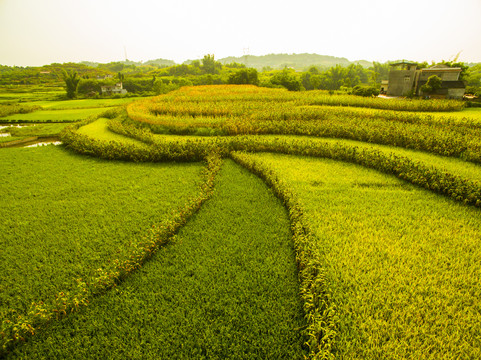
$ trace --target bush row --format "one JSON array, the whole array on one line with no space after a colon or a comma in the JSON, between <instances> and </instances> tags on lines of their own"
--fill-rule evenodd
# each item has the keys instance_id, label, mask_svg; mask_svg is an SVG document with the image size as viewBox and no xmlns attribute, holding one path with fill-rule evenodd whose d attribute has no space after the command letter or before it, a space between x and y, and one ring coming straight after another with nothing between
<instances>
[{"instance_id":1,"label":"bush row","mask_svg":"<svg viewBox=\"0 0 481 360\"><path fill-rule=\"evenodd\" d=\"M481 138L480 133L481 123L469 119L439 118L432 115L407 112L339 107L314 107L308 105L327 95L307 93L292 95L277 91L270 93L264 91L256 93L254 88L241 86L239 90L226 87L213 87L194 90L189 87L169 96L145 100L128 105L127 113L131 121L148 128L155 133L165 133L187 135L235 135L258 134L301 135L341 138L401 147L425 151L441 155L458 157L477 163L481 163ZM376 101L390 102L384 99L372 99ZM346 97L345 102L354 97ZM265 100L270 97L270 101Z\"/></svg>"},{"instance_id":2,"label":"bush row","mask_svg":"<svg viewBox=\"0 0 481 360\"><path fill-rule=\"evenodd\" d=\"M323 93L325 94L316 94L312 96L311 105L327 105L342 106L365 107L379 109L386 109L402 111L456 111L464 109L464 104L462 101L454 100L424 100L392 99L387 99L346 95L330 95Z\"/></svg>"},{"instance_id":3,"label":"bush row","mask_svg":"<svg viewBox=\"0 0 481 360\"><path fill-rule=\"evenodd\" d=\"M424 188L446 195L464 203L481 207L481 183L467 180L443 170L426 166L419 162L413 161L408 158L391 153L387 154L377 150L348 145L317 142L315 144L307 139L266 138L259 136L208 137L202 138L174 140L152 138L150 134L142 129L137 129L132 125L123 126L122 122L115 122L116 131L126 135L135 133L136 139L152 144L147 148L112 141L108 142L96 140L68 129L61 138L68 146L78 152L107 159L114 159L136 161L199 161L215 150L220 156L228 156L232 151L273 152L296 155L302 155L327 158L354 163L386 173L391 174Z\"/></svg>"}]
</instances>

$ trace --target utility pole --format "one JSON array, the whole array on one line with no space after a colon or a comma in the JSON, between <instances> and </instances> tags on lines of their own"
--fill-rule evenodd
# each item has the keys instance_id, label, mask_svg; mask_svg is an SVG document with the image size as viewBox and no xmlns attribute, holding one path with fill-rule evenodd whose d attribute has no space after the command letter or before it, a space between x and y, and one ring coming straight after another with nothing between
<instances>
[{"instance_id":1,"label":"utility pole","mask_svg":"<svg viewBox=\"0 0 481 360\"><path fill-rule=\"evenodd\" d=\"M249 51L249 47L243 49L244 59L244 63L247 68L248 66L248 61Z\"/></svg>"}]
</instances>

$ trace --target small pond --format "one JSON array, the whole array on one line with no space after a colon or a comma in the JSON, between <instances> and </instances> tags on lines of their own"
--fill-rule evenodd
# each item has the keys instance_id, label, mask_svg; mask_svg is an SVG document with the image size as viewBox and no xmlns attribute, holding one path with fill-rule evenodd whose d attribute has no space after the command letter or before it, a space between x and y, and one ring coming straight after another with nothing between
<instances>
[{"instance_id":1,"label":"small pond","mask_svg":"<svg viewBox=\"0 0 481 360\"><path fill-rule=\"evenodd\" d=\"M25 148L34 147L49 145L59 145L63 143L60 141L46 141L42 140L41 142L36 143L24 146Z\"/></svg>"}]
</instances>

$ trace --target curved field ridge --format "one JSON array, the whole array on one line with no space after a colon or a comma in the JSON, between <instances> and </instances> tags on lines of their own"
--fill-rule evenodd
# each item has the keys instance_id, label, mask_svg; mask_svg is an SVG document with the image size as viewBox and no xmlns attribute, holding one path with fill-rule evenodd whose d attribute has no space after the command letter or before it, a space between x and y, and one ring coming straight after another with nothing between
<instances>
[{"instance_id":1,"label":"curved field ridge","mask_svg":"<svg viewBox=\"0 0 481 360\"><path fill-rule=\"evenodd\" d=\"M280 90L261 89L251 86L204 86L197 89L184 88L170 94L132 103L126 107L129 120L139 126L143 126L155 133L162 133L186 135L259 135L263 134L300 135L341 138L402 147L431 152L441 155L458 157L474 162L481 163L481 124L476 119L466 119L462 121L455 117L448 116L441 118L428 114L339 107L311 106L317 97L325 97L325 93L315 92L307 92L295 94ZM372 99L378 102L391 103L384 99ZM405 102L406 106L411 102Z\"/></svg>"},{"instance_id":2,"label":"curved field ridge","mask_svg":"<svg viewBox=\"0 0 481 360\"><path fill-rule=\"evenodd\" d=\"M481 294L479 279L481 275L481 222L478 209L468 208L404 183L394 178L354 165L327 160L265 153L261 154L235 154L235 158L263 177L282 193L291 188L287 201L290 206L294 198L304 213L304 224L312 232L309 244L311 261L322 264L324 296L331 309L336 309L335 337L331 354L340 359L443 359L452 358L473 359L481 357L480 339L481 327L479 298ZM304 253L302 246L297 252Z\"/></svg>"},{"instance_id":3,"label":"curved field ridge","mask_svg":"<svg viewBox=\"0 0 481 360\"><path fill-rule=\"evenodd\" d=\"M214 195L179 232L171 244L163 248L145 265L116 288L99 298L87 308L55 324L11 355L23 358L69 358L73 353L77 358L88 359L113 358L136 359L304 359L306 352L302 344L306 341L300 330L304 325L295 262L295 254L292 248L288 216L282 204L261 180L227 160L217 177Z\"/></svg>"},{"instance_id":4,"label":"curved field ridge","mask_svg":"<svg viewBox=\"0 0 481 360\"><path fill-rule=\"evenodd\" d=\"M454 170L458 167L463 167L464 162L448 160L427 154L423 157L417 152L393 149L380 146L371 146L356 142L318 139L307 137L247 136L225 137L189 137L185 138L155 137L141 130L115 122L115 131L150 144L148 148L135 146L127 141L112 141L108 143L88 136L84 137L71 131L64 133L63 140L68 146L81 153L98 156L108 159L117 159L139 161L188 161L201 160L213 150L227 157L231 151L272 152L328 158L355 163L397 176L412 183L451 197L459 201L476 206L481 207L481 184L475 176L480 171L476 165L467 163L467 168L460 173L469 174L465 177L458 176Z\"/></svg>"}]
</instances>

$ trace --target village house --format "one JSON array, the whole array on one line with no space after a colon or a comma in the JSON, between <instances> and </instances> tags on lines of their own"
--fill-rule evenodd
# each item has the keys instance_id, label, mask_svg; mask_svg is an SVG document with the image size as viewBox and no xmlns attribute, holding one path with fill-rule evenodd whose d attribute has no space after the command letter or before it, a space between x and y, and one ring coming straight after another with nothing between
<instances>
[{"instance_id":1,"label":"village house","mask_svg":"<svg viewBox=\"0 0 481 360\"><path fill-rule=\"evenodd\" d=\"M123 87L122 83L118 83L114 85L103 85L101 86L101 90L102 94L107 95L113 95L118 94L123 95L127 93L127 89L123 89Z\"/></svg>"},{"instance_id":2,"label":"village house","mask_svg":"<svg viewBox=\"0 0 481 360\"><path fill-rule=\"evenodd\" d=\"M391 64L388 83L384 85L387 96L404 96L410 94L419 96L428 95L423 93L421 89L427 82L430 76L437 75L442 81L441 88L429 95L440 98L461 99L464 95L465 89L465 82L458 79L462 70L460 67L451 67L441 64L435 65L428 68L417 69L416 64L405 61Z\"/></svg>"},{"instance_id":3,"label":"village house","mask_svg":"<svg viewBox=\"0 0 481 360\"><path fill-rule=\"evenodd\" d=\"M108 75L100 76L100 75L96 77L98 81L99 80L104 80L113 78L113 75L109 74Z\"/></svg>"}]
</instances>

